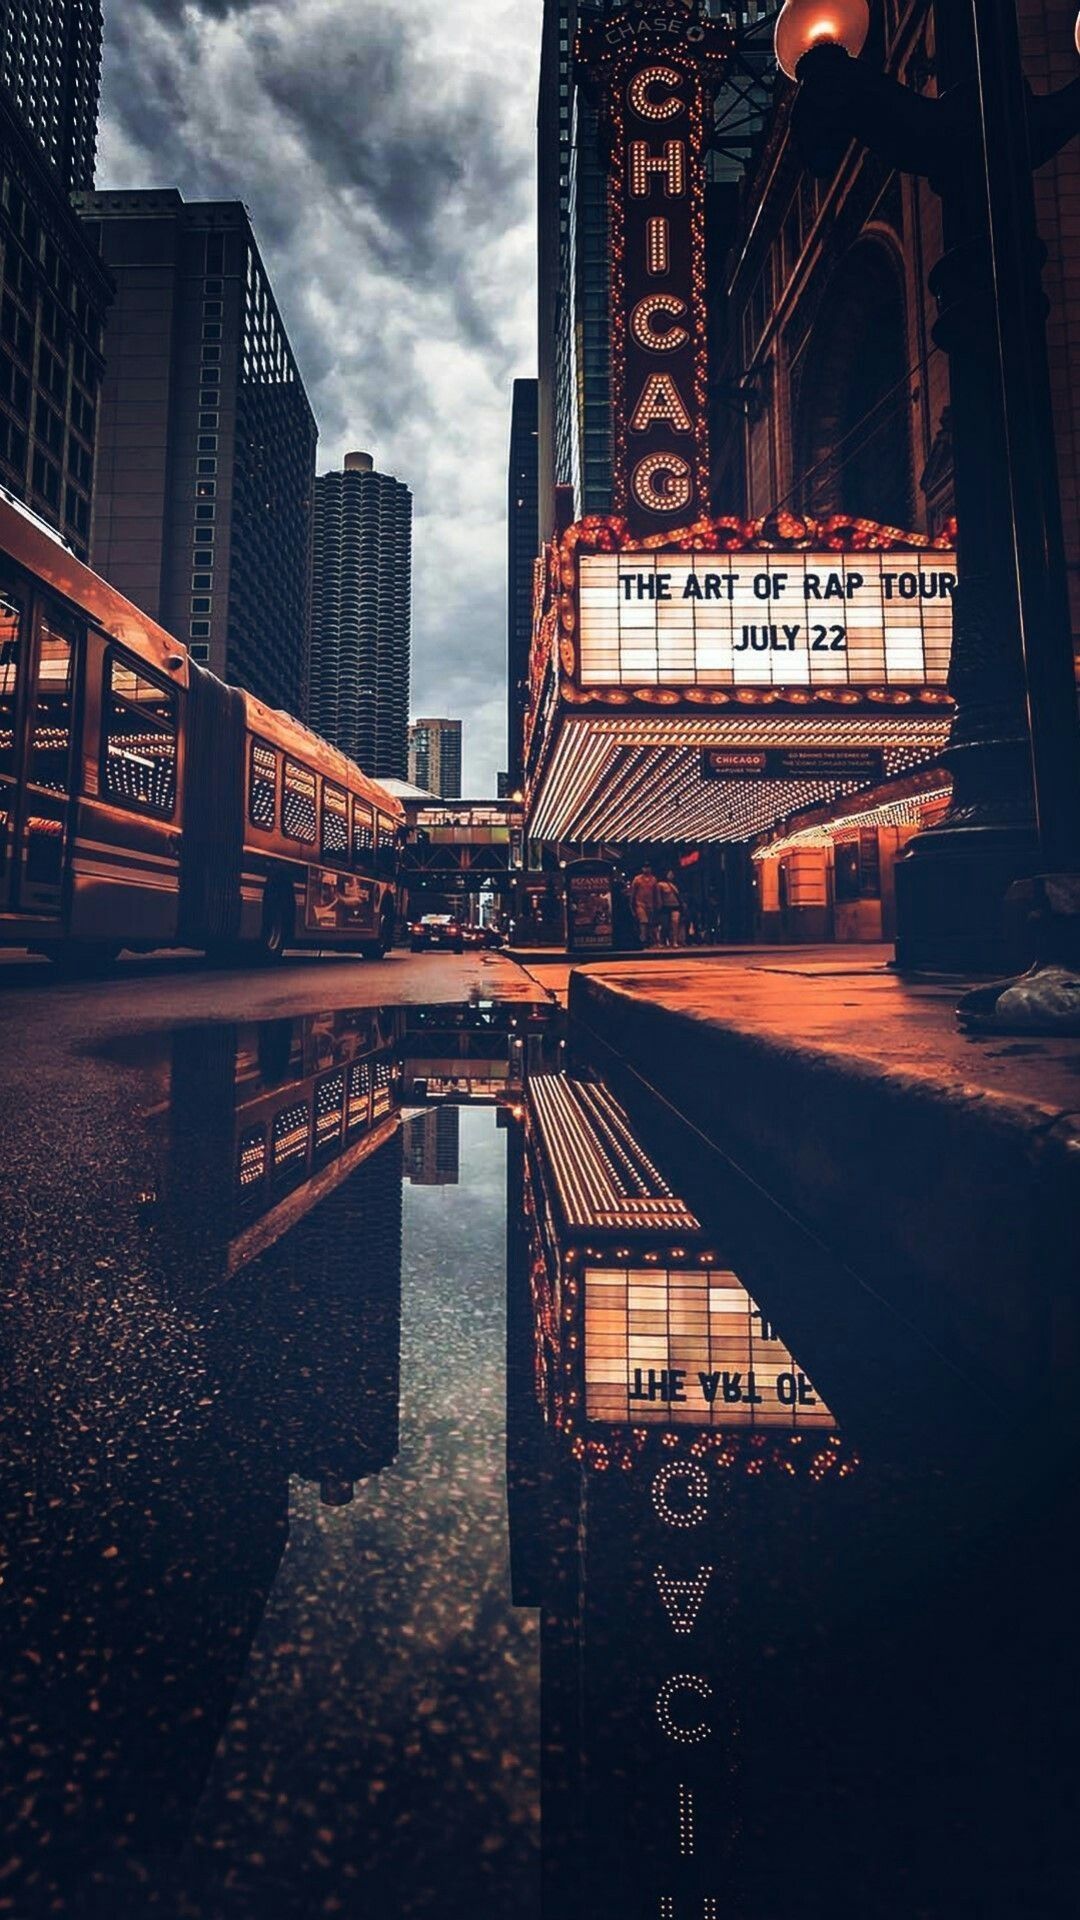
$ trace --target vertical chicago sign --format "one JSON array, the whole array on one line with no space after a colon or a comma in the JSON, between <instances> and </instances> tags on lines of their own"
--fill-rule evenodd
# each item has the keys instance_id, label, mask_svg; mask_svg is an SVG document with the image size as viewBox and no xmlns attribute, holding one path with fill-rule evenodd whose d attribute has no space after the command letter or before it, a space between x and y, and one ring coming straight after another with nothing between
<instances>
[{"instance_id":1,"label":"vertical chicago sign","mask_svg":"<svg viewBox=\"0 0 1080 1920\"><path fill-rule=\"evenodd\" d=\"M711 88L721 77L733 50L731 29L677 5L629 10L582 29L578 44L579 63L598 96L610 139L611 366L614 454L614 509L637 534L661 532L696 521L709 512L707 316L705 298L705 158L709 136Z\"/></svg>"}]
</instances>

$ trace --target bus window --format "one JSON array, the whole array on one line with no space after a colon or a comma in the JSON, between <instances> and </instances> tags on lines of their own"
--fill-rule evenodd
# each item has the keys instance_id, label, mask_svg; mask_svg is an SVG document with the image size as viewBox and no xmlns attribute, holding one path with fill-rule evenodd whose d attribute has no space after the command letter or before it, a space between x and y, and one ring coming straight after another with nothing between
<instances>
[{"instance_id":1,"label":"bus window","mask_svg":"<svg viewBox=\"0 0 1080 1920\"><path fill-rule=\"evenodd\" d=\"M337 863L347 862L349 845L348 834L348 801L345 792L324 781L323 790L322 835L322 858Z\"/></svg>"},{"instance_id":2,"label":"bus window","mask_svg":"<svg viewBox=\"0 0 1080 1920\"><path fill-rule=\"evenodd\" d=\"M340 1143L345 1105L346 1086L344 1070L339 1070L320 1082L315 1089L315 1151L320 1155L335 1150Z\"/></svg>"},{"instance_id":3,"label":"bus window","mask_svg":"<svg viewBox=\"0 0 1080 1920\"><path fill-rule=\"evenodd\" d=\"M276 827L278 762L275 750L257 740L251 742L250 765L249 816L252 826L271 833Z\"/></svg>"},{"instance_id":4,"label":"bus window","mask_svg":"<svg viewBox=\"0 0 1080 1920\"><path fill-rule=\"evenodd\" d=\"M42 621L28 778L31 785L53 792L66 794L68 790L73 703L74 645L71 637Z\"/></svg>"},{"instance_id":5,"label":"bus window","mask_svg":"<svg viewBox=\"0 0 1080 1920\"><path fill-rule=\"evenodd\" d=\"M373 1100L373 1119L379 1119L391 1109L394 1072L392 1064L386 1060L376 1063L374 1075Z\"/></svg>"},{"instance_id":6,"label":"bus window","mask_svg":"<svg viewBox=\"0 0 1080 1920\"><path fill-rule=\"evenodd\" d=\"M306 1103L297 1103L279 1110L274 1118L272 1128L272 1169L275 1180L298 1176L306 1166L310 1127L310 1112Z\"/></svg>"},{"instance_id":7,"label":"bus window","mask_svg":"<svg viewBox=\"0 0 1080 1920\"><path fill-rule=\"evenodd\" d=\"M368 1125L371 1080L369 1063L365 1062L351 1064L348 1070L348 1095L346 1117L346 1135L350 1138Z\"/></svg>"},{"instance_id":8,"label":"bus window","mask_svg":"<svg viewBox=\"0 0 1080 1920\"><path fill-rule=\"evenodd\" d=\"M178 702L176 692L150 679L142 668L113 653L106 661L103 712L102 790L118 803L169 818L173 813L176 780Z\"/></svg>"},{"instance_id":9,"label":"bus window","mask_svg":"<svg viewBox=\"0 0 1080 1920\"><path fill-rule=\"evenodd\" d=\"M391 880L396 879L397 867L397 854L395 830L393 821L380 813L378 817L378 844L376 870L380 878Z\"/></svg>"},{"instance_id":10,"label":"bus window","mask_svg":"<svg viewBox=\"0 0 1080 1920\"><path fill-rule=\"evenodd\" d=\"M306 844L315 843L317 816L315 775L306 768L286 759L284 768L283 831L287 837Z\"/></svg>"},{"instance_id":11,"label":"bus window","mask_svg":"<svg viewBox=\"0 0 1080 1920\"><path fill-rule=\"evenodd\" d=\"M352 848L354 865L368 872L372 867L374 848L374 831L372 811L365 801L353 796L353 821Z\"/></svg>"},{"instance_id":12,"label":"bus window","mask_svg":"<svg viewBox=\"0 0 1080 1920\"><path fill-rule=\"evenodd\" d=\"M265 1129L260 1125L244 1132L240 1137L238 1159L238 1182L241 1193L247 1195L262 1182L266 1172L267 1152Z\"/></svg>"},{"instance_id":13,"label":"bus window","mask_svg":"<svg viewBox=\"0 0 1080 1920\"><path fill-rule=\"evenodd\" d=\"M20 610L17 604L5 595L0 595L0 775L12 777L14 773L14 759L16 707L20 666Z\"/></svg>"}]
</instances>

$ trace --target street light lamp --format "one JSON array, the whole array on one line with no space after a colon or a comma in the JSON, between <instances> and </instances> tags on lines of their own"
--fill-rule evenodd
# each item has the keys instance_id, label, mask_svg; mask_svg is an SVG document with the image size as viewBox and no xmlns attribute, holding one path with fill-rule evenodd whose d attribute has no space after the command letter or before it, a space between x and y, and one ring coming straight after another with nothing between
<instances>
[{"instance_id":1,"label":"street light lamp","mask_svg":"<svg viewBox=\"0 0 1080 1920\"><path fill-rule=\"evenodd\" d=\"M916 837L897 867L897 962L902 968L988 972L1022 964L1036 950L1037 965L1024 979L967 995L960 1013L975 1024L1080 1033L1080 736L1048 359L1032 172L1080 130L1080 81L1037 99L1023 81L1015 0L934 0L938 97L918 94L849 53L852 0L811 7L806 0L790 0L777 25L777 57L799 84L792 116L793 134L811 172L829 176L854 138L898 170L925 177L940 196L946 252L929 278L940 311L933 337L948 355L959 571L950 688L957 706L945 755L953 776L953 800L944 821ZM1008 893L1017 930L1021 909L1030 916L1027 931L1008 933L1004 907Z\"/></svg>"},{"instance_id":2,"label":"street light lamp","mask_svg":"<svg viewBox=\"0 0 1080 1920\"><path fill-rule=\"evenodd\" d=\"M841 46L852 58L861 53L869 31L870 18L867 0L786 0L775 26L774 43L778 63L789 79L795 79L799 61L811 47L825 43Z\"/></svg>"}]
</instances>

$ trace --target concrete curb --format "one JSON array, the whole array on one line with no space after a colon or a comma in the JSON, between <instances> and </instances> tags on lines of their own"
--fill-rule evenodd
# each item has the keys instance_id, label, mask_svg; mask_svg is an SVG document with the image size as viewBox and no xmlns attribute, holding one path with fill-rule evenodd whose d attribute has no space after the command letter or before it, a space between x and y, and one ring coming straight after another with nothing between
<instances>
[{"instance_id":1,"label":"concrete curb","mask_svg":"<svg viewBox=\"0 0 1080 1920\"><path fill-rule=\"evenodd\" d=\"M1003 1415L1023 1419L1033 1413L1032 1393L1061 1412L1074 1386L1080 1294L1075 1250L1080 1241L1080 1133L1075 1116L928 1074L917 1075L772 1032L751 1031L662 1004L595 974L571 975L570 1020L602 1043L805 1227L1000 1404Z\"/></svg>"},{"instance_id":2,"label":"concrete curb","mask_svg":"<svg viewBox=\"0 0 1080 1920\"><path fill-rule=\"evenodd\" d=\"M626 961L641 962L714 959L752 953L754 949L744 946L716 946L671 947L613 949L606 952L572 952L565 947L507 948L501 950L510 958L521 964L556 963L571 963L578 966L602 966L610 963Z\"/></svg>"}]
</instances>

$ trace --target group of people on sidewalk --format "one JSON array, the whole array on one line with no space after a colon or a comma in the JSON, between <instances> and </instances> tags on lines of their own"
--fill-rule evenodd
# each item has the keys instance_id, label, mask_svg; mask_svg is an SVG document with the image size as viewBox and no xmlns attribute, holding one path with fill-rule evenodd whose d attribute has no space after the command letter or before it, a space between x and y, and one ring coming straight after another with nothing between
<instances>
[{"instance_id":1,"label":"group of people on sidewalk","mask_svg":"<svg viewBox=\"0 0 1080 1920\"><path fill-rule=\"evenodd\" d=\"M641 947L663 946L677 947L682 944L683 901L672 870L660 878L654 872L647 861L630 883L629 898Z\"/></svg>"}]
</instances>

